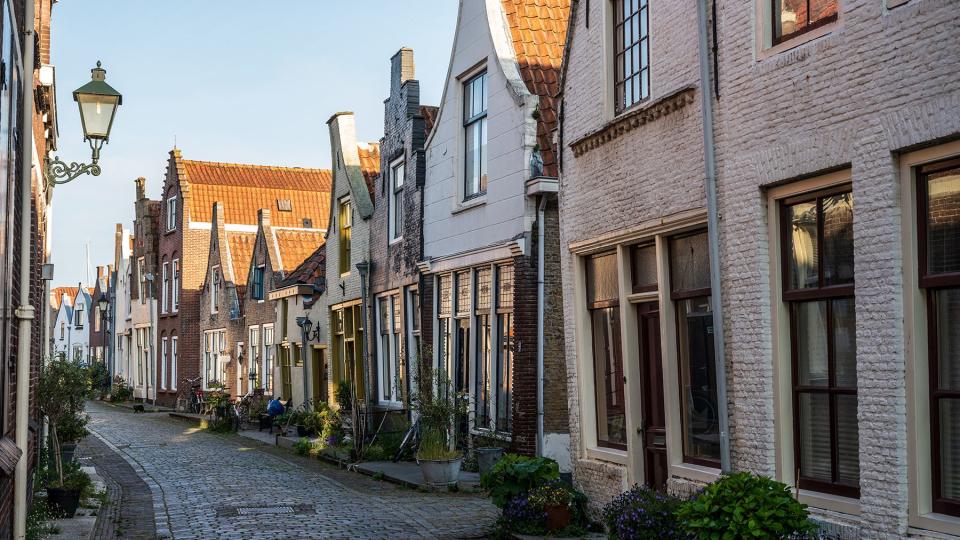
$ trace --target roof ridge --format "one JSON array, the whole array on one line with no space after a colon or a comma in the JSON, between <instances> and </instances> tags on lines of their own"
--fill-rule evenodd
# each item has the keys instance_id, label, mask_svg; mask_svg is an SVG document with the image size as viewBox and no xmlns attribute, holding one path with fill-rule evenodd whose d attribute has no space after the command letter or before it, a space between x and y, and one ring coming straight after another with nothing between
<instances>
[{"instance_id":1,"label":"roof ridge","mask_svg":"<svg viewBox=\"0 0 960 540\"><path fill-rule=\"evenodd\" d=\"M230 162L220 162L200 160L189 160L183 159L183 163L188 163L206 165L245 168L253 168L269 170L288 171L313 172L324 173L332 173L331 169L312 168L308 167L285 166L269 165L253 164Z\"/></svg>"}]
</instances>

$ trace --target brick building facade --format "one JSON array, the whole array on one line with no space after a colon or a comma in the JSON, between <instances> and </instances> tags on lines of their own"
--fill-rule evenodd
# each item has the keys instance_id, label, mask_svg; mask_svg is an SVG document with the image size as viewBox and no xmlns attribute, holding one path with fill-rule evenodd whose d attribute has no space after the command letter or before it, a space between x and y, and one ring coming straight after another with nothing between
<instances>
[{"instance_id":1,"label":"brick building facade","mask_svg":"<svg viewBox=\"0 0 960 540\"><path fill-rule=\"evenodd\" d=\"M449 69L436 122L426 143L426 174L423 198L423 259L420 268L424 275L424 328L429 328L433 365L449 375L456 389L471 395L469 432L495 439L523 454L540 453L559 460L562 470L569 470L566 385L561 358L559 266L555 257L546 255L557 249L556 216L557 167L553 141L557 113L555 99L570 2L505 0L497 2L461 2Z\"/></svg>"},{"instance_id":2,"label":"brick building facade","mask_svg":"<svg viewBox=\"0 0 960 540\"><path fill-rule=\"evenodd\" d=\"M129 331L113 353L117 358L124 354L127 358L123 378L125 383L133 388L135 397L142 399L157 397L152 351L156 350L157 297L160 292L156 286L156 277L159 273L160 225L161 201L149 199L146 194L146 178L140 177L135 180L135 217L133 226L134 240L131 258L129 290ZM154 279L148 280L148 275Z\"/></svg>"},{"instance_id":3,"label":"brick building facade","mask_svg":"<svg viewBox=\"0 0 960 540\"><path fill-rule=\"evenodd\" d=\"M956 327L947 298L956 287L956 266L935 254L957 251L956 218L937 209L960 200L955 159L959 131L957 60L933 61L928 54L958 40L957 27L943 23L948 6L935 2L826 2L810 14L785 2L779 18L771 14L774 3L759 0L748 5L717 2L716 56L704 59L714 70L716 86L700 82L697 12L684 5L641 5L621 16L608 2L578 3L571 21L563 94L561 225L567 349L575 481L598 507L634 483L652 483L684 494L719 475L719 445L712 314L723 311L732 468L766 474L798 488L798 495L831 535L854 538L933 537L940 533L957 534L956 452L941 441L956 441L955 418L936 421L933 406L945 411L955 397L929 385L931 364L956 334L940 334L939 349L929 342L937 329ZM704 87L713 101L723 309L710 303L701 100ZM623 42L621 19L640 19L641 33L629 36L624 57L607 45ZM927 231L952 230L938 250ZM636 46L640 63L617 66L618 59L632 57Z\"/></svg>"}]
</instances>

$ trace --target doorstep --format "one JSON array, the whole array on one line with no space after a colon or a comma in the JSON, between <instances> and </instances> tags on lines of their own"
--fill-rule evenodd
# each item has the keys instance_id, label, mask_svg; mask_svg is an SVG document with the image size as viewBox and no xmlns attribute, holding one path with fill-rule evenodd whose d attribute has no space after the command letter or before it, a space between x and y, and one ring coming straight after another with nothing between
<instances>
[{"instance_id":1,"label":"doorstep","mask_svg":"<svg viewBox=\"0 0 960 540\"><path fill-rule=\"evenodd\" d=\"M418 464L413 462L374 461L376 462L362 462L349 467L369 476L381 476L385 480L414 489L437 490L447 490L443 487L432 486L425 483L422 473ZM458 480L458 486L460 490L469 491L479 491L480 476L477 472L461 471Z\"/></svg>"},{"instance_id":2,"label":"doorstep","mask_svg":"<svg viewBox=\"0 0 960 540\"><path fill-rule=\"evenodd\" d=\"M74 517L52 520L48 523L56 528L58 532L45 537L50 540L71 540L92 538L100 508L98 499L93 498L82 501ZM82 466L81 469L89 475L93 483L94 494L106 491L106 486L103 480L97 473L95 468L90 466Z\"/></svg>"}]
</instances>

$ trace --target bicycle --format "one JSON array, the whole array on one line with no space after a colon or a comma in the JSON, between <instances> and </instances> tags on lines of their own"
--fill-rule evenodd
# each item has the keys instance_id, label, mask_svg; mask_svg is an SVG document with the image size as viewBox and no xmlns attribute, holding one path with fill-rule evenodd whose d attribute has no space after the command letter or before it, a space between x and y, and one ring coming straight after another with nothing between
<instances>
[{"instance_id":1,"label":"bicycle","mask_svg":"<svg viewBox=\"0 0 960 540\"><path fill-rule=\"evenodd\" d=\"M401 460L408 445L410 445L410 453L415 456L420 443L420 437L419 420L412 422L405 434L399 446L397 451L392 460L395 463Z\"/></svg>"}]
</instances>

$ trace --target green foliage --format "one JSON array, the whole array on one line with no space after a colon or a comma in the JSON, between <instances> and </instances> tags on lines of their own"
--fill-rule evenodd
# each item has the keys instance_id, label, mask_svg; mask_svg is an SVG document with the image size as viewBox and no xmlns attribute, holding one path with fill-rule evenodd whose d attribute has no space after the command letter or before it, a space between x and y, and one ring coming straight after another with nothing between
<instances>
[{"instance_id":1,"label":"green foliage","mask_svg":"<svg viewBox=\"0 0 960 540\"><path fill-rule=\"evenodd\" d=\"M32 502L29 507L26 519L26 540L41 540L57 532L57 528L51 523L55 518L52 511L48 507L46 500L39 497L34 497Z\"/></svg>"},{"instance_id":2,"label":"green foliage","mask_svg":"<svg viewBox=\"0 0 960 540\"><path fill-rule=\"evenodd\" d=\"M688 538L677 520L676 512L683 502L681 499L651 489L645 486L635 485L632 489L621 494L607 505L603 511L603 521L611 538L615 539L646 540L664 540Z\"/></svg>"},{"instance_id":3,"label":"green foliage","mask_svg":"<svg viewBox=\"0 0 960 540\"><path fill-rule=\"evenodd\" d=\"M315 410L312 412L304 413L301 424L311 435L318 435L322 433L329 419L330 413L329 407L324 403L315 404Z\"/></svg>"},{"instance_id":4,"label":"green foliage","mask_svg":"<svg viewBox=\"0 0 960 540\"><path fill-rule=\"evenodd\" d=\"M338 384L335 394L335 399L339 409L343 411L350 410L352 405L351 388L349 381L345 380L341 380Z\"/></svg>"},{"instance_id":5,"label":"green foliage","mask_svg":"<svg viewBox=\"0 0 960 540\"><path fill-rule=\"evenodd\" d=\"M469 396L451 392L452 384L443 372L439 371L434 374L429 367L422 367L416 386L421 389L412 399L412 407L417 413L421 436L421 440L417 455L417 459L432 460L447 460L456 458L460 455L456 450L456 426L459 419L465 415ZM419 377L426 377L434 384L424 383Z\"/></svg>"},{"instance_id":6,"label":"green foliage","mask_svg":"<svg viewBox=\"0 0 960 540\"><path fill-rule=\"evenodd\" d=\"M390 459L382 445L376 444L372 444L364 447L364 461L385 461Z\"/></svg>"},{"instance_id":7,"label":"green foliage","mask_svg":"<svg viewBox=\"0 0 960 540\"><path fill-rule=\"evenodd\" d=\"M89 416L82 414L73 414L62 417L56 422L56 428L60 444L67 444L79 442L82 439L89 433L85 427L89 421Z\"/></svg>"},{"instance_id":8,"label":"green foliage","mask_svg":"<svg viewBox=\"0 0 960 540\"><path fill-rule=\"evenodd\" d=\"M36 394L37 402L42 412L55 423L66 416L83 412L84 401L89 391L89 381L86 370L80 363L61 359L53 359L41 368L36 388Z\"/></svg>"},{"instance_id":9,"label":"green foliage","mask_svg":"<svg viewBox=\"0 0 960 540\"><path fill-rule=\"evenodd\" d=\"M47 487L79 491L81 494L92 492L92 481L88 475L80 469L79 465L75 463L64 464L63 477L63 481L56 479L49 483Z\"/></svg>"},{"instance_id":10,"label":"green foliage","mask_svg":"<svg viewBox=\"0 0 960 540\"><path fill-rule=\"evenodd\" d=\"M295 443L293 447L296 454L301 456L305 456L309 454L311 449L312 445L311 441L306 437L302 437Z\"/></svg>"},{"instance_id":11,"label":"green foliage","mask_svg":"<svg viewBox=\"0 0 960 540\"><path fill-rule=\"evenodd\" d=\"M123 377L116 375L114 378L110 401L114 403L129 401L133 396L133 388L127 384Z\"/></svg>"},{"instance_id":12,"label":"green foliage","mask_svg":"<svg viewBox=\"0 0 960 540\"><path fill-rule=\"evenodd\" d=\"M108 370L105 363L94 361L87 369L88 378L90 387L90 392L89 397L92 399L102 398L110 391L111 383Z\"/></svg>"},{"instance_id":13,"label":"green foliage","mask_svg":"<svg viewBox=\"0 0 960 540\"><path fill-rule=\"evenodd\" d=\"M559 468L557 462L549 458L524 456L507 453L481 478L481 487L491 495L494 504L503 509L509 500L538 486L548 481L559 478Z\"/></svg>"},{"instance_id":14,"label":"green foliage","mask_svg":"<svg viewBox=\"0 0 960 540\"><path fill-rule=\"evenodd\" d=\"M535 487L529 491L528 500L535 508L544 509L557 506L569 506L573 498L572 490L563 481L550 481Z\"/></svg>"},{"instance_id":15,"label":"green foliage","mask_svg":"<svg viewBox=\"0 0 960 540\"><path fill-rule=\"evenodd\" d=\"M683 504L677 512L677 517L689 533L698 539L725 540L745 538L787 538L807 535L815 532L816 527L808 518L806 506L794 499L788 486L767 477L742 472L724 476L708 486L695 498Z\"/></svg>"}]
</instances>

